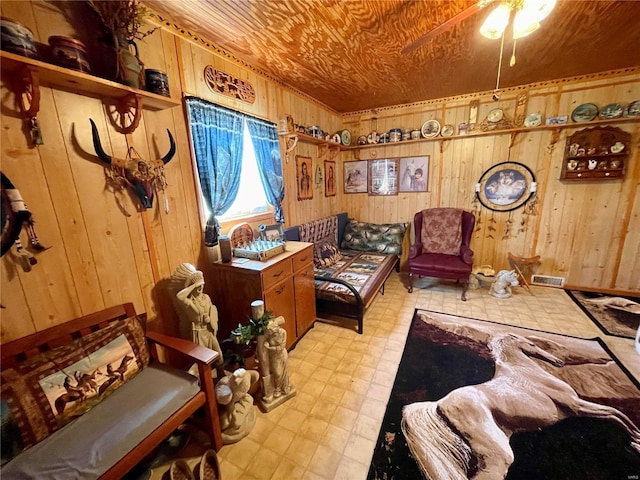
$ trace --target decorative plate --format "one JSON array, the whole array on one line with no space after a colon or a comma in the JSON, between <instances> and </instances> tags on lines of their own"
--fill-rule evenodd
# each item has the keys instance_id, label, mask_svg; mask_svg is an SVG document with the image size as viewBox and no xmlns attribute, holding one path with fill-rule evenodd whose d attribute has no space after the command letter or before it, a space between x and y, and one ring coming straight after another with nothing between
<instances>
[{"instance_id":1,"label":"decorative plate","mask_svg":"<svg viewBox=\"0 0 640 480\"><path fill-rule=\"evenodd\" d=\"M502 120L503 118L503 110L498 108L497 108L490 111L487 117L487 120L492 123L496 123Z\"/></svg>"},{"instance_id":2,"label":"decorative plate","mask_svg":"<svg viewBox=\"0 0 640 480\"><path fill-rule=\"evenodd\" d=\"M429 120L423 124L421 128L421 133L424 138L431 138L436 136L440 133L441 127L440 123L436 120Z\"/></svg>"},{"instance_id":3,"label":"decorative plate","mask_svg":"<svg viewBox=\"0 0 640 480\"><path fill-rule=\"evenodd\" d=\"M540 113L531 113L525 118L524 122L524 126L527 127L535 127L541 125L542 121L542 118Z\"/></svg>"},{"instance_id":4,"label":"decorative plate","mask_svg":"<svg viewBox=\"0 0 640 480\"><path fill-rule=\"evenodd\" d=\"M635 117L640 116L640 100L636 100L629 103L625 109L624 116L627 117Z\"/></svg>"},{"instance_id":5,"label":"decorative plate","mask_svg":"<svg viewBox=\"0 0 640 480\"><path fill-rule=\"evenodd\" d=\"M446 124L448 125L444 125L441 130L441 135L444 137L448 137L453 135L454 131L454 127L452 125Z\"/></svg>"},{"instance_id":6,"label":"decorative plate","mask_svg":"<svg viewBox=\"0 0 640 480\"><path fill-rule=\"evenodd\" d=\"M617 118L622 116L624 109L621 105L616 103L611 104L607 105L600 111L599 116L602 120L608 119L612 119Z\"/></svg>"},{"instance_id":7,"label":"decorative plate","mask_svg":"<svg viewBox=\"0 0 640 480\"><path fill-rule=\"evenodd\" d=\"M571 115L571 120L578 123L590 121L596 118L598 114L598 108L595 104L591 103L587 103L580 105L574 109Z\"/></svg>"},{"instance_id":8,"label":"decorative plate","mask_svg":"<svg viewBox=\"0 0 640 480\"><path fill-rule=\"evenodd\" d=\"M348 147L351 143L351 135L350 131L345 129L340 132L341 136L342 144Z\"/></svg>"}]
</instances>

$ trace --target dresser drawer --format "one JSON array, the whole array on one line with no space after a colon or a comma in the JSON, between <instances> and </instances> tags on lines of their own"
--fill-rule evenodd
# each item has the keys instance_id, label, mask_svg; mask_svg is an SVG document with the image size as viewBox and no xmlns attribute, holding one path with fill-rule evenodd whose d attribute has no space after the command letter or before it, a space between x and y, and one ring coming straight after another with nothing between
<instances>
[{"instance_id":1,"label":"dresser drawer","mask_svg":"<svg viewBox=\"0 0 640 480\"><path fill-rule=\"evenodd\" d=\"M310 245L309 247L304 249L297 253L292 257L293 268L293 272L296 272L302 269L306 268L313 263L313 249Z\"/></svg>"},{"instance_id":2,"label":"dresser drawer","mask_svg":"<svg viewBox=\"0 0 640 480\"><path fill-rule=\"evenodd\" d=\"M263 289L268 289L272 286L286 278L292 275L291 259L286 259L266 269L262 273Z\"/></svg>"}]
</instances>

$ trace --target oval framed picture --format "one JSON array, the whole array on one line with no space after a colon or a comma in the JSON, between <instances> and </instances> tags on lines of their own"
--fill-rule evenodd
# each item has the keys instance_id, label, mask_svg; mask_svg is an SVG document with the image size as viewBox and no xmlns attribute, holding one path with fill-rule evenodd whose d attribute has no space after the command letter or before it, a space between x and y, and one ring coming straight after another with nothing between
<instances>
[{"instance_id":1,"label":"oval framed picture","mask_svg":"<svg viewBox=\"0 0 640 480\"><path fill-rule=\"evenodd\" d=\"M483 173L476 187L476 195L481 204L487 208L494 211L508 212L516 209L522 206L531 198L535 191L531 185L536 181L533 173L526 165L516 162L511 162L507 161L495 165L491 167Z\"/></svg>"}]
</instances>

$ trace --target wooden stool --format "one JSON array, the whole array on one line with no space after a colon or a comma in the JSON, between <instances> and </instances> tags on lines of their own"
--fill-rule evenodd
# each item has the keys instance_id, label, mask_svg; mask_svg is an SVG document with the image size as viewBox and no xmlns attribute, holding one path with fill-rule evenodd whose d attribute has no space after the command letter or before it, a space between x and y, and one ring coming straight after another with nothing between
<instances>
[{"instance_id":1,"label":"wooden stool","mask_svg":"<svg viewBox=\"0 0 640 480\"><path fill-rule=\"evenodd\" d=\"M516 256L508 252L508 260L510 267L516 271L521 279L523 284L531 294L528 280L541 264L539 255L528 258Z\"/></svg>"}]
</instances>

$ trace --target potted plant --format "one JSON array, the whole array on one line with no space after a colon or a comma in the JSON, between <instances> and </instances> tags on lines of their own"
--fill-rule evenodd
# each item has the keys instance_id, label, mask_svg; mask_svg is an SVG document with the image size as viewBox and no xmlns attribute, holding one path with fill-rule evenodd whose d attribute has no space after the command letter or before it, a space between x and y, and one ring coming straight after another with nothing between
<instances>
[{"instance_id":1,"label":"potted plant","mask_svg":"<svg viewBox=\"0 0 640 480\"><path fill-rule=\"evenodd\" d=\"M143 23L148 14L148 9L140 4L140 0L88 0L89 5L99 18L103 27L107 42L112 45L116 54L116 68L115 77L117 81L133 88L141 88L144 65L140 59L135 41L140 40L153 33L158 27L143 31Z\"/></svg>"},{"instance_id":2,"label":"potted plant","mask_svg":"<svg viewBox=\"0 0 640 480\"><path fill-rule=\"evenodd\" d=\"M229 338L222 343L226 346L224 355L226 363L237 363L247 368L253 368L255 365L255 355L258 337L264 334L269 323L274 317L271 311L266 311L256 318L249 318L246 324L240 324L230 332Z\"/></svg>"}]
</instances>

